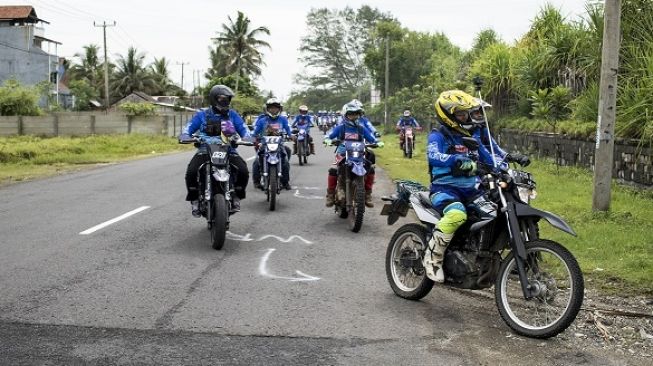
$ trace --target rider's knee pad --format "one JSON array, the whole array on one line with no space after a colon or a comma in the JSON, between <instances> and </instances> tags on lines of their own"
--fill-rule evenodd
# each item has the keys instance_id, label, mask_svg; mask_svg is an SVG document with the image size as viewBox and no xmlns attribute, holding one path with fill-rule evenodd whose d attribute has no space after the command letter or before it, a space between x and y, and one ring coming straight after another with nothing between
<instances>
[{"instance_id":1,"label":"rider's knee pad","mask_svg":"<svg viewBox=\"0 0 653 366\"><path fill-rule=\"evenodd\" d=\"M336 168L330 168L329 171L329 175L333 176L337 176L338 174L338 172Z\"/></svg>"},{"instance_id":2,"label":"rider's knee pad","mask_svg":"<svg viewBox=\"0 0 653 366\"><path fill-rule=\"evenodd\" d=\"M442 217L437 225L439 230L446 234L450 234L455 232L467 219L466 210L464 206L461 202L453 202L444 208Z\"/></svg>"}]
</instances>

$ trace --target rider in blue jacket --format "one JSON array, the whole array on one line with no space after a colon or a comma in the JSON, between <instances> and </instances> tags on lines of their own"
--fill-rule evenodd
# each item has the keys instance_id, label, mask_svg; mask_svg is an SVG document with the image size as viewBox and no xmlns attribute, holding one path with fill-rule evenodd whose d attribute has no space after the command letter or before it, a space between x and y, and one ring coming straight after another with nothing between
<instances>
[{"instance_id":1,"label":"rider in blue jacket","mask_svg":"<svg viewBox=\"0 0 653 366\"><path fill-rule=\"evenodd\" d=\"M525 166L531 162L524 154L506 154L487 133L482 105L483 101L459 90L452 90L441 93L435 104L436 114L441 126L433 129L429 135L427 150L431 181L431 201L434 209L442 215L428 245L428 250L425 254L423 263L428 277L437 282L444 282L444 273L442 267L444 252L452 239L455 231L467 220L466 204L484 193L478 189L479 178L476 173L476 163L469 158L467 149L462 142L465 136L472 137L479 142L478 160L487 166L494 167L494 162L503 162L514 161ZM491 143L496 157L493 159L489 147Z\"/></svg>"},{"instance_id":2,"label":"rider in blue jacket","mask_svg":"<svg viewBox=\"0 0 653 366\"><path fill-rule=\"evenodd\" d=\"M399 134L400 143L400 147L403 151L404 148L405 134L405 127L409 126L414 127L418 130L421 130L421 127L415 118L411 116L411 110L407 109L403 111L403 115L398 121L396 125L396 129ZM412 137L415 138L415 136Z\"/></svg>"},{"instance_id":3,"label":"rider in blue jacket","mask_svg":"<svg viewBox=\"0 0 653 366\"><path fill-rule=\"evenodd\" d=\"M266 101L264 109L265 113L259 116L255 123L253 135L261 142L263 136L282 136L285 131L286 136L290 136L292 132L289 126L287 118L281 115L283 107L280 101L275 98L271 98ZM282 164L282 171L281 184L284 189L288 190L292 189L289 183L289 172L290 168L289 161L290 149L283 144L283 148L279 150ZM258 159L254 159L253 166L253 181L254 187L261 189L260 179L261 175L260 167L263 163L263 149L256 148L258 155Z\"/></svg>"},{"instance_id":4,"label":"rider in blue jacket","mask_svg":"<svg viewBox=\"0 0 653 366\"><path fill-rule=\"evenodd\" d=\"M337 139L342 142L347 141L357 141L373 143L377 143L379 147L383 147L383 142L377 140L373 133L361 123L361 118L363 111L361 104L350 102L343 106L343 116L342 123L336 126L325 140L328 145L333 139ZM327 185L326 206L331 207L335 205L335 201L336 187L343 188L343 181L338 186L338 172L337 168L330 168L329 172ZM365 166L367 173L365 177L365 189L366 193L365 202L366 206L373 207L372 196L371 198L374 180L374 171L368 158ZM345 153L345 147L342 143L336 150L336 158L333 165L337 166ZM344 196L342 189L339 193L340 198Z\"/></svg>"},{"instance_id":5,"label":"rider in blue jacket","mask_svg":"<svg viewBox=\"0 0 653 366\"><path fill-rule=\"evenodd\" d=\"M229 108L230 102L234 95L229 87L222 85L216 85L211 88L209 95L210 107L198 111L187 124L179 137L179 141L191 139L192 134L199 135L203 141L198 150L189 163L187 169L185 177L187 192L186 200L191 202L193 216L200 217L198 197L197 176L199 167L210 158L206 153L206 143L210 143L214 139L220 139L223 132L228 138L236 132L243 138L249 138L250 134L241 117L235 110ZM246 195L246 188L249 178L249 173L245 161L238 155L236 148L232 146L229 151L231 155L229 161L235 172L234 183L235 194L232 199L232 208L235 212L240 210L240 199L244 199Z\"/></svg>"},{"instance_id":6,"label":"rider in blue jacket","mask_svg":"<svg viewBox=\"0 0 653 366\"><path fill-rule=\"evenodd\" d=\"M295 116L294 120L291 126L293 130L305 129L307 137L309 142L310 148L310 154L315 154L315 149L313 139L310 133L310 128L314 125L312 117L308 113L308 107L305 105L301 105L299 108L299 114ZM293 138L293 155L297 154L297 143L296 138Z\"/></svg>"}]
</instances>

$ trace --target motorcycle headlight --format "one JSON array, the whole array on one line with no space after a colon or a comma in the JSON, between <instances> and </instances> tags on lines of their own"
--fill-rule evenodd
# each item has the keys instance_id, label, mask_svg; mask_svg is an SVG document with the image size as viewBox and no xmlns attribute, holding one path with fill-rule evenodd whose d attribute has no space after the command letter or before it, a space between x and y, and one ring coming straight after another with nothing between
<instances>
[{"instance_id":1,"label":"motorcycle headlight","mask_svg":"<svg viewBox=\"0 0 653 366\"><path fill-rule=\"evenodd\" d=\"M270 152L274 152L278 150L278 148L279 144L274 143L272 144L267 144L267 147Z\"/></svg>"},{"instance_id":2,"label":"motorcycle headlight","mask_svg":"<svg viewBox=\"0 0 653 366\"><path fill-rule=\"evenodd\" d=\"M521 186L517 186L520 198L523 202L528 203L531 201L529 200L534 200L537 196L537 192L533 189L527 187Z\"/></svg>"}]
</instances>

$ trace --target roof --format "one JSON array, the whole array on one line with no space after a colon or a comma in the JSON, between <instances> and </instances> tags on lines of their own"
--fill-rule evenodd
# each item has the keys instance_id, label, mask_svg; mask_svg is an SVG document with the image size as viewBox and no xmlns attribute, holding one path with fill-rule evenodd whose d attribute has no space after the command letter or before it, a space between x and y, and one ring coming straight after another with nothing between
<instances>
[{"instance_id":1,"label":"roof","mask_svg":"<svg viewBox=\"0 0 653 366\"><path fill-rule=\"evenodd\" d=\"M36 14L35 9L31 6L0 6L0 20L25 20L35 22L41 21L49 24L49 22L43 20L38 18Z\"/></svg>"}]
</instances>

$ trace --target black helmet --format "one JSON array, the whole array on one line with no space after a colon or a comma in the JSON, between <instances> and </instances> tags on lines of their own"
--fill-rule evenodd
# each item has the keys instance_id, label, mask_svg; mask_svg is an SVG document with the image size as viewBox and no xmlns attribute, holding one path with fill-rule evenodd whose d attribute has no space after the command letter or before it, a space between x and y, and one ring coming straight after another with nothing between
<instances>
[{"instance_id":1,"label":"black helmet","mask_svg":"<svg viewBox=\"0 0 653 366\"><path fill-rule=\"evenodd\" d=\"M224 85L216 85L211 88L209 95L209 104L213 107L214 111L223 113L229 110L230 103L231 100L234 96L233 91L228 87Z\"/></svg>"}]
</instances>

